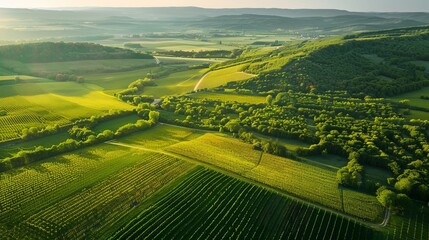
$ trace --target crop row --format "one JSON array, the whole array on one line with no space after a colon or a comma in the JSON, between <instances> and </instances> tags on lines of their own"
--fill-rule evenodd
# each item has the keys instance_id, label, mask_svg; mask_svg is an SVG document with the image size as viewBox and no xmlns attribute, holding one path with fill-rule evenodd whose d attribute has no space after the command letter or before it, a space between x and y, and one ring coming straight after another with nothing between
<instances>
[{"instance_id":1,"label":"crop row","mask_svg":"<svg viewBox=\"0 0 429 240\"><path fill-rule=\"evenodd\" d=\"M150 156L145 162L107 180L102 182L102 184L69 198L65 199L38 213L29 218L26 223L33 226L37 226L51 237L53 237L60 233L64 236L75 239L87 237L97 231L101 231L103 227L108 226L116 219L131 208L138 205L156 191L185 171L189 170L190 165L184 162L164 155L155 154ZM99 226L95 229L91 227L95 225Z\"/></svg>"},{"instance_id":2,"label":"crop row","mask_svg":"<svg viewBox=\"0 0 429 240\"><path fill-rule=\"evenodd\" d=\"M422 208L412 212L407 213L406 216L395 216L391 218L388 226L386 239L401 240L424 240L429 239L429 215L427 209Z\"/></svg>"},{"instance_id":3,"label":"crop row","mask_svg":"<svg viewBox=\"0 0 429 240\"><path fill-rule=\"evenodd\" d=\"M140 215L116 232L111 239L351 239L371 239L373 235L373 230L357 222L328 211L314 207L310 205L290 199L264 189L207 169L201 169L195 172L151 207L144 211Z\"/></svg>"},{"instance_id":4,"label":"crop row","mask_svg":"<svg viewBox=\"0 0 429 240\"><path fill-rule=\"evenodd\" d=\"M100 231L103 224L109 222L138 204L148 196L183 172L189 170L193 165L163 155L127 149L109 145L103 145L64 155L46 161L27 168L0 174L0 226L6 226L7 231L0 231L0 235L18 238L29 235L50 238L56 238L60 232L69 238L77 238L83 234L88 234L89 229Z\"/></svg>"},{"instance_id":5,"label":"crop row","mask_svg":"<svg viewBox=\"0 0 429 240\"><path fill-rule=\"evenodd\" d=\"M216 166L241 175L245 177L265 184L284 191L290 194L304 199L308 201L323 205L338 211L342 211L342 205L336 177L336 172L295 161L268 154L263 154L261 159L260 152L253 150L249 144L242 143L232 139L224 138L210 134L205 135L192 141L179 143L168 147L166 150L179 154L196 159L207 164ZM354 191L348 191L344 196L344 202L346 213L357 217L375 222L380 221L383 214L383 209L374 196ZM226 141L228 144L221 143Z\"/></svg>"}]
</instances>

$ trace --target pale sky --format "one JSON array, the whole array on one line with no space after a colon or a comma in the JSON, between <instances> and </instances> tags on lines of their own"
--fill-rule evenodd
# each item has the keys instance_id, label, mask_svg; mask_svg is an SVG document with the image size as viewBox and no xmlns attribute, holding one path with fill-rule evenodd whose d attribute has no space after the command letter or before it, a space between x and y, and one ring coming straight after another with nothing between
<instances>
[{"instance_id":1,"label":"pale sky","mask_svg":"<svg viewBox=\"0 0 429 240\"><path fill-rule=\"evenodd\" d=\"M194 6L212 8L301 8L324 9L322 8L337 9L342 9L352 11L420 11L429 12L429 0L203 0L114 0L0 0L0 7L17 8L50 8L73 7L93 7L97 6L106 7L154 7L177 6Z\"/></svg>"}]
</instances>

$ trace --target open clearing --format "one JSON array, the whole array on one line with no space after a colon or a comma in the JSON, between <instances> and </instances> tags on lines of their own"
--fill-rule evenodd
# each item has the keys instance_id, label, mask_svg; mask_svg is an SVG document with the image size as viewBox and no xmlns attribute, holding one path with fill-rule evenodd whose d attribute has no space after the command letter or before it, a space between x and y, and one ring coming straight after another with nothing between
<instances>
[{"instance_id":1,"label":"open clearing","mask_svg":"<svg viewBox=\"0 0 429 240\"><path fill-rule=\"evenodd\" d=\"M252 96L233 94L226 94L210 92L199 92L194 94L190 95L191 97L199 99L205 99L223 101L235 102L246 103L257 104L264 103L266 102L266 98L261 96Z\"/></svg>"},{"instance_id":2,"label":"open clearing","mask_svg":"<svg viewBox=\"0 0 429 240\"><path fill-rule=\"evenodd\" d=\"M48 82L46 83L34 83L18 84L3 86L0 90L0 108L6 112L6 116L0 116L0 141L3 141L17 138L20 132L23 128L34 127L42 127L51 124L65 125L76 119L106 113L110 110L131 109L131 106L116 99L100 91L94 91L91 85L84 85L72 82Z\"/></svg>"},{"instance_id":3,"label":"open clearing","mask_svg":"<svg viewBox=\"0 0 429 240\"><path fill-rule=\"evenodd\" d=\"M201 136L203 133L202 131L163 124L161 124L152 128L140 133L136 133L132 135L121 138L120 142L133 145L139 146L143 146L147 148L156 149L161 149L174 144L184 141L189 141Z\"/></svg>"},{"instance_id":4,"label":"open clearing","mask_svg":"<svg viewBox=\"0 0 429 240\"><path fill-rule=\"evenodd\" d=\"M189 51L193 51L197 52L200 51L223 50L231 50L235 48L227 45L219 44L219 42L196 40L173 39L157 38L151 39L145 39L141 41L137 41L127 42L128 43L133 43L140 44L144 50L149 51Z\"/></svg>"},{"instance_id":5,"label":"open clearing","mask_svg":"<svg viewBox=\"0 0 429 240\"><path fill-rule=\"evenodd\" d=\"M243 66L242 65L238 65L238 66L231 67L223 69L213 71L208 73L203 80L198 85L195 90L207 88L212 88L220 86L225 84L229 82L246 80L255 77L255 75L250 74L242 72L241 70Z\"/></svg>"},{"instance_id":6,"label":"open clearing","mask_svg":"<svg viewBox=\"0 0 429 240\"><path fill-rule=\"evenodd\" d=\"M424 96L429 96L429 87L426 87L419 90L407 93L401 94L397 96L390 98L393 100L398 101L406 99L410 100L410 105L413 106L425 108L429 108L429 100L422 99L419 97Z\"/></svg>"},{"instance_id":7,"label":"open clearing","mask_svg":"<svg viewBox=\"0 0 429 240\"><path fill-rule=\"evenodd\" d=\"M196 69L194 70L189 70L175 73L165 77L155 80L156 86L146 87L143 93L147 95L152 95L156 97L161 97L171 95L178 95L187 93L192 91L199 80L204 73L208 69Z\"/></svg>"}]
</instances>

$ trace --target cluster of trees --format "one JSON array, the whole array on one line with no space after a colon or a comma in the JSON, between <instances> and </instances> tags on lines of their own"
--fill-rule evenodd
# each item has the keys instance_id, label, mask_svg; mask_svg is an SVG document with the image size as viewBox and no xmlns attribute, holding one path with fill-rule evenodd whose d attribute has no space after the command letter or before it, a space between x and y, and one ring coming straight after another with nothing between
<instances>
[{"instance_id":1,"label":"cluster of trees","mask_svg":"<svg viewBox=\"0 0 429 240\"><path fill-rule=\"evenodd\" d=\"M94 133L90 128L86 127L73 126L68 132L71 137L77 140L83 141L87 139L89 136L94 135L95 135L95 131Z\"/></svg>"},{"instance_id":2,"label":"cluster of trees","mask_svg":"<svg viewBox=\"0 0 429 240\"><path fill-rule=\"evenodd\" d=\"M420 98L425 100L429 100L429 96L421 96Z\"/></svg>"},{"instance_id":3,"label":"cluster of trees","mask_svg":"<svg viewBox=\"0 0 429 240\"><path fill-rule=\"evenodd\" d=\"M164 100L160 107L168 113L162 115L162 120L190 127L231 132L245 141L256 145L265 151L283 156L294 157L324 154L334 154L348 158L349 162L346 167L340 169L338 173L339 183L343 185L373 192L381 185L364 177L365 166L369 165L390 171L394 177L389 182L389 188L396 192L405 194L412 198L425 201L429 201L429 176L426 169L429 165L429 139L427 133L429 129L429 120L407 120L400 115L397 106L383 99L367 97L353 98L348 96L347 92L341 91L337 92L333 91L321 94L296 92L291 91L267 94L267 102L263 104L255 104L219 101L204 99L195 99L191 97L169 97ZM254 139L252 133L258 133L273 137L298 139L312 145L307 148L299 148L296 152L292 152L273 142L259 142Z\"/></svg>"},{"instance_id":4,"label":"cluster of trees","mask_svg":"<svg viewBox=\"0 0 429 240\"><path fill-rule=\"evenodd\" d=\"M353 187L359 187L362 183L363 175L363 171L364 169L362 165L360 165L358 161L359 157L359 153L354 152L350 154L348 159L349 161L347 165L347 166L340 168L337 173L337 179L339 184L344 186Z\"/></svg>"},{"instance_id":5,"label":"cluster of trees","mask_svg":"<svg viewBox=\"0 0 429 240\"><path fill-rule=\"evenodd\" d=\"M101 122L106 121L128 115L136 113L131 110L111 110L108 114L104 115L92 116L88 118L76 120L72 125L78 128L91 128ZM23 140L27 140L41 137L55 134L60 132L67 128L71 126L60 126L56 124L54 125L48 125L44 127L31 127L22 129L19 137ZM72 136L75 135L71 133L72 130L70 128L69 132Z\"/></svg>"},{"instance_id":6,"label":"cluster of trees","mask_svg":"<svg viewBox=\"0 0 429 240\"><path fill-rule=\"evenodd\" d=\"M55 124L56 125L49 125L45 127L31 127L22 129L20 134L20 138L24 140L27 140L40 137L54 134L59 132L61 129L59 125Z\"/></svg>"},{"instance_id":7,"label":"cluster of trees","mask_svg":"<svg viewBox=\"0 0 429 240\"><path fill-rule=\"evenodd\" d=\"M114 95L118 97L118 99L119 99L125 102L127 102L131 104L137 105L143 102L151 102L155 101L153 96L143 95L139 95L139 93L143 92L144 88L148 86L156 86L156 83L149 77L147 77L143 79L139 79L129 84L129 85L126 89L119 92Z\"/></svg>"},{"instance_id":8,"label":"cluster of trees","mask_svg":"<svg viewBox=\"0 0 429 240\"><path fill-rule=\"evenodd\" d=\"M41 43L35 43L1 46L0 49L0 58L14 60L31 63L54 62L68 61L85 60L114 59L149 59L153 58L151 55L140 53L125 49L120 48L106 47L98 44L88 43L75 43L53 42L45 42Z\"/></svg>"},{"instance_id":9,"label":"cluster of trees","mask_svg":"<svg viewBox=\"0 0 429 240\"><path fill-rule=\"evenodd\" d=\"M110 110L108 114L102 115L94 115L88 118L80 119L76 120L73 124L79 127L86 127L91 128L102 122L110 120L115 119L133 114L135 114L135 110Z\"/></svg>"},{"instance_id":10,"label":"cluster of trees","mask_svg":"<svg viewBox=\"0 0 429 240\"><path fill-rule=\"evenodd\" d=\"M85 79L81 76L77 76L73 74L59 73L55 74L50 74L46 76L47 78L56 80L57 81L74 81L79 83L83 83Z\"/></svg>"},{"instance_id":11,"label":"cluster of trees","mask_svg":"<svg viewBox=\"0 0 429 240\"><path fill-rule=\"evenodd\" d=\"M68 139L65 141L50 147L46 147L40 146L36 147L32 150L21 150L13 156L0 161L0 172L6 171L14 168L18 168L37 161L68 152L107 141L116 137L120 137L128 134L147 129L158 123L159 117L159 112L155 111L150 111L148 115L148 119L141 119L133 124L127 124L121 127L115 132L109 130L105 130L102 132L97 134L88 127L83 127L75 126L68 132L76 139Z\"/></svg>"},{"instance_id":12,"label":"cluster of trees","mask_svg":"<svg viewBox=\"0 0 429 240\"><path fill-rule=\"evenodd\" d=\"M383 186L376 191L376 195L378 200L381 204L383 206L387 208L388 208L395 213L399 213L404 214L406 209L412 204L412 202L410 198L405 194L401 193L395 193L394 191L390 190Z\"/></svg>"}]
</instances>

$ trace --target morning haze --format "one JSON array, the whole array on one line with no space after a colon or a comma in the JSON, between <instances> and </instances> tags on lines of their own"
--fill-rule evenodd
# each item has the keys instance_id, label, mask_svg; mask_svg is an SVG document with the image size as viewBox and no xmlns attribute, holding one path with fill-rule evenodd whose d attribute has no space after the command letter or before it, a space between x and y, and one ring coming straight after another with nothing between
<instances>
[{"instance_id":1,"label":"morning haze","mask_svg":"<svg viewBox=\"0 0 429 240\"><path fill-rule=\"evenodd\" d=\"M0 3L0 7L17 8L51 8L74 7L159 7L182 6L194 6L212 8L289 8L296 9L300 8L311 9L341 9L351 11L368 11L391 12L416 12L429 11L429 1L423 0L379 0L375 1L371 0L363 0L359 1L353 0L327 0L323 1L307 0L268 0L264 1L254 0L237 0L233 1L225 0L214 1L182 0L164 0L152 1L130 0L119 1L117 0L65 0L61 1L45 0L14 0Z\"/></svg>"}]
</instances>

